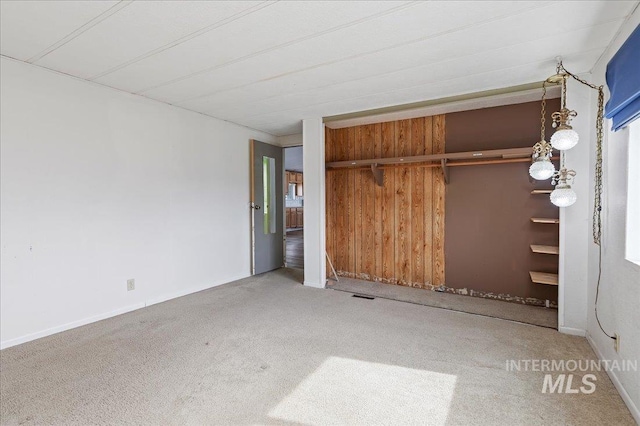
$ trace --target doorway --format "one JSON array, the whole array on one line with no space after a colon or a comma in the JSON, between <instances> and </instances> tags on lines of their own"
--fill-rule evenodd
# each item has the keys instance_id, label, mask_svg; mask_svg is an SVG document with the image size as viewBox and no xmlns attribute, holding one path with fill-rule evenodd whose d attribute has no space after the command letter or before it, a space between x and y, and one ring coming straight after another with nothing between
<instances>
[{"instance_id":1,"label":"doorway","mask_svg":"<svg viewBox=\"0 0 640 426\"><path fill-rule=\"evenodd\" d=\"M304 151L302 146L284 148L285 179L284 180L285 206L285 228L286 232L285 257L286 266L292 268L299 269L303 269L304 263L304 240L303 236L304 222L303 218L304 200L304 179L302 153Z\"/></svg>"}]
</instances>

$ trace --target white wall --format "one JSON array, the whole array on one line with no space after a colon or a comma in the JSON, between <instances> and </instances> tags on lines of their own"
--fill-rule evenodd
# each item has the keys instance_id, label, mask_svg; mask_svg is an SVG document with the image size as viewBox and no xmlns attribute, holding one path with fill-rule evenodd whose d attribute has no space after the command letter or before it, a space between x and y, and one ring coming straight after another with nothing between
<instances>
[{"instance_id":1,"label":"white wall","mask_svg":"<svg viewBox=\"0 0 640 426\"><path fill-rule=\"evenodd\" d=\"M627 204L627 221L626 226L627 238L625 246L626 258L640 265L640 166L640 132L640 120L636 120L629 125L628 129L629 133L628 162L628 188L629 196Z\"/></svg>"},{"instance_id":2,"label":"white wall","mask_svg":"<svg viewBox=\"0 0 640 426\"><path fill-rule=\"evenodd\" d=\"M303 142L303 139L302 134L295 134L291 135L281 136L277 137L277 144L283 147L285 147L302 146Z\"/></svg>"},{"instance_id":3,"label":"white wall","mask_svg":"<svg viewBox=\"0 0 640 426\"><path fill-rule=\"evenodd\" d=\"M612 340L602 333L596 321L594 307L598 267L598 249L589 235L588 311L587 337L599 357L610 360L638 360L640 356L640 266L625 259L625 232L627 193L628 129L614 133L610 131L611 121L605 120L604 165L604 193L602 261L602 276L598 309L600 320L607 333L618 333L621 337L621 346L619 354L615 352ZM610 375L638 423L640 423L640 371L616 372ZM591 80L597 84L605 84L605 72L607 63L634 29L640 22L640 10L638 8L621 30L619 35L593 70ZM592 115L596 113L597 96L594 91L590 104L576 107L582 109L590 107ZM591 136L591 167L595 161L595 132ZM593 196L593 188L589 196Z\"/></svg>"},{"instance_id":4,"label":"white wall","mask_svg":"<svg viewBox=\"0 0 640 426\"><path fill-rule=\"evenodd\" d=\"M558 305L559 309L559 331L569 334L585 336L587 327L587 293L588 261L588 244L591 234L591 214L592 198L590 194L593 185L592 168L590 161L591 147L589 141L589 136L595 123L589 106L591 101L591 89L574 81L568 81L567 108L578 110L578 115L571 124L581 137L580 143L573 148L565 152L565 168L576 170L576 176L572 186L578 197L576 203L570 207L560 208L560 240ZM586 75L582 78L590 80L591 75Z\"/></svg>"},{"instance_id":5,"label":"white wall","mask_svg":"<svg viewBox=\"0 0 640 426\"><path fill-rule=\"evenodd\" d=\"M249 138L273 143L276 139L270 135L17 62L1 58L1 242L0 331L2 348L109 316L250 275ZM136 291L126 292L126 279L136 278Z\"/></svg>"},{"instance_id":6,"label":"white wall","mask_svg":"<svg viewBox=\"0 0 640 426\"><path fill-rule=\"evenodd\" d=\"M304 218L304 284L311 287L324 288L326 283L326 227L325 200L326 196L325 185L325 127L321 118L303 119L303 153L305 206L303 210Z\"/></svg>"}]
</instances>

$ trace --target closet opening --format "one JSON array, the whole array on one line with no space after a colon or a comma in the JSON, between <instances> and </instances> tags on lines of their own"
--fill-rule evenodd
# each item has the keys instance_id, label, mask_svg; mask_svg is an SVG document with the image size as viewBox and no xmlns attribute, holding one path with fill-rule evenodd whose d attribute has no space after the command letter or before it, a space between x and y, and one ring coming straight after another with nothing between
<instances>
[{"instance_id":1,"label":"closet opening","mask_svg":"<svg viewBox=\"0 0 640 426\"><path fill-rule=\"evenodd\" d=\"M346 127L326 128L325 136L327 252L340 279L328 281L328 288L355 293L512 320L552 328L558 327L559 209L549 201L551 182L531 180L528 170L531 163L531 148L540 138L540 101L534 101L423 117ZM559 108L559 99L548 99L548 112Z\"/></svg>"}]
</instances>

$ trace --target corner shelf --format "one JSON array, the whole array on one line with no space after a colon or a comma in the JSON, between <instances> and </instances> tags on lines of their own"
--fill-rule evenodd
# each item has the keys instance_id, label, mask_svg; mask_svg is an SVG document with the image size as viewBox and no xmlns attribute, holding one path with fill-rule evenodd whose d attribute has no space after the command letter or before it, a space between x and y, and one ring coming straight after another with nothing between
<instances>
[{"instance_id":1,"label":"corner shelf","mask_svg":"<svg viewBox=\"0 0 640 426\"><path fill-rule=\"evenodd\" d=\"M558 274L554 273L541 272L537 271L529 271L531 281L535 284L539 284L558 287L559 283L559 279ZM534 244L530 244L530 249L532 253L535 253L559 256L559 246ZM559 218L530 217L531 222L539 224L550 224L557 225L561 222ZM531 190L531 195L552 194L553 188L546 189L541 188ZM549 306L549 300L547 300L547 306Z\"/></svg>"},{"instance_id":2,"label":"corner shelf","mask_svg":"<svg viewBox=\"0 0 640 426\"><path fill-rule=\"evenodd\" d=\"M559 248L558 246L536 245L530 245L532 252L537 253L547 254L558 255L559 253Z\"/></svg>"},{"instance_id":3,"label":"corner shelf","mask_svg":"<svg viewBox=\"0 0 640 426\"><path fill-rule=\"evenodd\" d=\"M531 281L535 283L558 286L558 274L539 272L531 271L529 272L531 279Z\"/></svg>"},{"instance_id":4,"label":"corner shelf","mask_svg":"<svg viewBox=\"0 0 640 426\"><path fill-rule=\"evenodd\" d=\"M535 223L555 224L559 224L559 219L549 218L531 218L531 221Z\"/></svg>"}]
</instances>

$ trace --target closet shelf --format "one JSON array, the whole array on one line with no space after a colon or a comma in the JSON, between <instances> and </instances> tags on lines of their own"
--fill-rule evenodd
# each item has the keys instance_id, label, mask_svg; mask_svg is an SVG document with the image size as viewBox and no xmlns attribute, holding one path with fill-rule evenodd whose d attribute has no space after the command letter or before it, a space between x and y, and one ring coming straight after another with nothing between
<instances>
[{"instance_id":1,"label":"closet shelf","mask_svg":"<svg viewBox=\"0 0 640 426\"><path fill-rule=\"evenodd\" d=\"M541 245L530 245L532 252L537 253L547 254L558 255L559 253L559 247L555 246Z\"/></svg>"},{"instance_id":2,"label":"closet shelf","mask_svg":"<svg viewBox=\"0 0 640 426\"><path fill-rule=\"evenodd\" d=\"M431 154L414 156L392 157L339 161L325 163L326 170L334 170L343 168L360 169L371 169L376 183L382 187L384 183L384 168L395 167L438 167L442 170L445 183L449 183L449 167L522 162L530 162L532 153L530 147L514 148L477 151Z\"/></svg>"},{"instance_id":3,"label":"closet shelf","mask_svg":"<svg viewBox=\"0 0 640 426\"><path fill-rule=\"evenodd\" d=\"M535 223L555 224L559 224L559 219L551 218L531 218L531 221Z\"/></svg>"},{"instance_id":4,"label":"closet shelf","mask_svg":"<svg viewBox=\"0 0 640 426\"><path fill-rule=\"evenodd\" d=\"M531 194L549 194L554 190L552 189L535 189L531 191Z\"/></svg>"},{"instance_id":5,"label":"closet shelf","mask_svg":"<svg viewBox=\"0 0 640 426\"><path fill-rule=\"evenodd\" d=\"M558 286L558 274L540 272L530 271L530 275L532 283L536 283L548 285L553 285Z\"/></svg>"},{"instance_id":6,"label":"closet shelf","mask_svg":"<svg viewBox=\"0 0 640 426\"><path fill-rule=\"evenodd\" d=\"M530 147L524 147L522 148L496 149L495 150L475 151L450 153L432 154L415 156L395 157L356 160L338 161L326 163L326 168L334 168L369 167L372 165L381 166L385 165L418 163L429 162L435 162L434 166L440 166L441 160L451 161L454 160L477 160L476 162L470 163L465 161L465 165L472 164L483 164L482 159L500 159L504 160L515 159L523 159L529 162L532 152Z\"/></svg>"}]
</instances>

